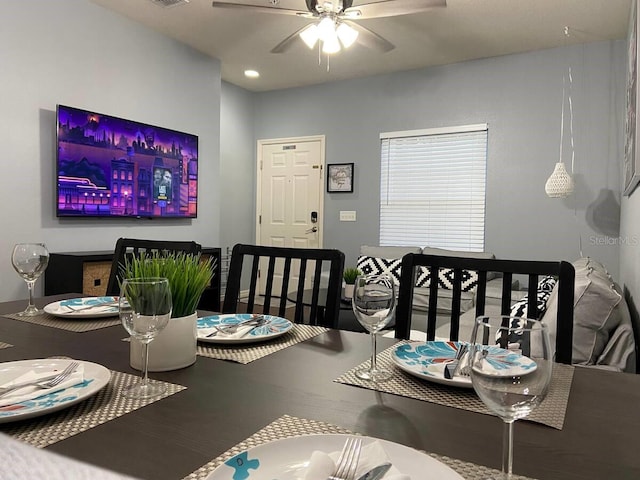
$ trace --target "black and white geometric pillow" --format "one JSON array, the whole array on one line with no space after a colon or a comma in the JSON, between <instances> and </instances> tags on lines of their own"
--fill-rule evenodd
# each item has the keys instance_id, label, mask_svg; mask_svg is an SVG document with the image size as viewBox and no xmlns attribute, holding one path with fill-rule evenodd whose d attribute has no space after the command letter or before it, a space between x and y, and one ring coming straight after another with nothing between
<instances>
[{"instance_id":1,"label":"black and white geometric pillow","mask_svg":"<svg viewBox=\"0 0 640 480\"><path fill-rule=\"evenodd\" d=\"M538 314L536 319L541 319L547 308L547 302L557 282L556 278L552 276L546 276L539 281L537 289L537 306ZM515 317L527 317L528 311L528 295L525 295L523 298L512 305L510 312L510 316Z\"/></svg>"},{"instance_id":2,"label":"black and white geometric pillow","mask_svg":"<svg viewBox=\"0 0 640 480\"><path fill-rule=\"evenodd\" d=\"M389 274L393 279L397 286L400 282L402 258L390 259L386 259L378 257L360 256L357 262L357 267L364 275L376 275Z\"/></svg>"},{"instance_id":3,"label":"black and white geometric pillow","mask_svg":"<svg viewBox=\"0 0 640 480\"><path fill-rule=\"evenodd\" d=\"M557 283L557 279L555 277L551 276L544 276L539 282L537 287L539 291L543 291L551 293L553 289Z\"/></svg>"},{"instance_id":4,"label":"black and white geometric pillow","mask_svg":"<svg viewBox=\"0 0 640 480\"><path fill-rule=\"evenodd\" d=\"M467 292L472 291L477 287L478 279L478 274L474 271L462 270L461 273L462 278L461 287L462 291ZM438 287L443 289L452 290L453 288L454 276L454 270L450 269L440 268L438 275ZM429 287L431 283L431 278L430 269L427 267L419 267L418 274L416 281L416 287Z\"/></svg>"}]
</instances>

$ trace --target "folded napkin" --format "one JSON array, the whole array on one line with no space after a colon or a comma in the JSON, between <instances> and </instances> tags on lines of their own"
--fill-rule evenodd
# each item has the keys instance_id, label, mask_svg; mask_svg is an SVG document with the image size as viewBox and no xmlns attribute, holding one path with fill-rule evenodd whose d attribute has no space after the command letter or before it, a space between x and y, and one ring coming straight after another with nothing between
<instances>
[{"instance_id":1,"label":"folded napkin","mask_svg":"<svg viewBox=\"0 0 640 480\"><path fill-rule=\"evenodd\" d=\"M50 311L55 314L74 315L98 314L103 313L113 313L114 315L118 313L118 306L111 304L97 304L94 306L81 306L76 310L60 305L54 307L50 307Z\"/></svg>"},{"instance_id":2,"label":"folded napkin","mask_svg":"<svg viewBox=\"0 0 640 480\"><path fill-rule=\"evenodd\" d=\"M36 398L40 396L64 389L71 386L84 382L84 368L81 363L70 376L62 382L56 386L48 389L44 389L36 386L27 386L14 391L4 396L0 397L0 407L18 403ZM10 381L0 385L0 387L9 387L16 384L31 381L37 381L40 379L46 379L63 371L63 366L56 369L37 370L37 371L31 370Z\"/></svg>"},{"instance_id":3,"label":"folded napkin","mask_svg":"<svg viewBox=\"0 0 640 480\"><path fill-rule=\"evenodd\" d=\"M308 467L304 476L304 480L326 480L334 471L336 467L336 462L340 455L340 451L328 453L320 451L314 451L310 458ZM374 467L386 462L390 461L382 445L379 441L375 441L363 446L361 453L355 478L358 478ZM387 480L411 480L410 476L406 475L400 473L395 466L392 466L382 479Z\"/></svg>"},{"instance_id":4,"label":"folded napkin","mask_svg":"<svg viewBox=\"0 0 640 480\"><path fill-rule=\"evenodd\" d=\"M237 338L241 338L245 336L252 330L256 328L256 326L247 325L249 326L240 326L235 333L227 333L221 332L214 328L199 328L198 331L200 337L205 337L212 333L217 332L217 334L209 338L232 339Z\"/></svg>"}]
</instances>

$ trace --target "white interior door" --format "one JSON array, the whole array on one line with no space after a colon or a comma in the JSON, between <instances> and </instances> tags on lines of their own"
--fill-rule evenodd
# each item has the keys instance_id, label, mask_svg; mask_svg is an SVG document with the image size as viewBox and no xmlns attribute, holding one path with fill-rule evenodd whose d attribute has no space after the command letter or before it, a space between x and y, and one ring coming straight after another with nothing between
<instances>
[{"instance_id":1,"label":"white interior door","mask_svg":"<svg viewBox=\"0 0 640 480\"><path fill-rule=\"evenodd\" d=\"M257 227L257 244L272 246L310 248L322 248L323 209L325 136L310 137L264 140L258 141ZM274 293L278 292L281 284L278 280L274 283ZM261 271L266 271L266 265L261 267Z\"/></svg>"}]
</instances>

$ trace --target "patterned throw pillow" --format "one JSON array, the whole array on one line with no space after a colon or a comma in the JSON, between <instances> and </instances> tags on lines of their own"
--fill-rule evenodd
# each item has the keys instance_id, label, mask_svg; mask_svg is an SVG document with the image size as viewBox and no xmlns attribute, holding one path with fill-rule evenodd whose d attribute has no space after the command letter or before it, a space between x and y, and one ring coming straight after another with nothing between
<instances>
[{"instance_id":1,"label":"patterned throw pillow","mask_svg":"<svg viewBox=\"0 0 640 480\"><path fill-rule=\"evenodd\" d=\"M478 275L476 271L461 270L462 279L461 286L462 291L467 292L475 290L478 282ZM444 289L453 290L454 274L454 270L450 269L440 268L438 276L438 287ZM431 284L431 280L430 269L427 267L419 267L418 276L416 282L416 287L429 287Z\"/></svg>"},{"instance_id":2,"label":"patterned throw pillow","mask_svg":"<svg viewBox=\"0 0 640 480\"><path fill-rule=\"evenodd\" d=\"M551 293L557 282L556 278L552 276L547 276L538 281L537 292L537 302L538 314L536 318L541 319L546 310L548 300L551 295ZM510 313L510 316L519 317L527 317L528 309L528 295L525 295L522 299L512 305Z\"/></svg>"},{"instance_id":3,"label":"patterned throw pillow","mask_svg":"<svg viewBox=\"0 0 640 480\"><path fill-rule=\"evenodd\" d=\"M386 259L377 257L359 256L357 263L357 267L364 275L374 275L389 274L393 279L397 286L400 282L402 258L390 259Z\"/></svg>"}]
</instances>

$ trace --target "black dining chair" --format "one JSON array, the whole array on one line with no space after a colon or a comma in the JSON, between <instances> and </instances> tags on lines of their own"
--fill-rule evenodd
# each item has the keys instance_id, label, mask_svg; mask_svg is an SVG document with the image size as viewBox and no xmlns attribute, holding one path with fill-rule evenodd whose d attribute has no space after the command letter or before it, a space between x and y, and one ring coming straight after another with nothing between
<instances>
[{"instance_id":1,"label":"black dining chair","mask_svg":"<svg viewBox=\"0 0 640 480\"><path fill-rule=\"evenodd\" d=\"M435 339L438 317L443 315L442 310L438 311L438 293L443 287L452 290L451 310L448 316L449 326L449 339L457 342L459 338L461 311L461 294L464 282L465 288L472 286L475 290L475 313L474 318L488 313L485 302L488 275L492 273L502 275L502 287L501 302L499 314L509 315L512 307L511 288L514 276L527 276L528 285L525 317L530 318L539 318L538 289L539 280L547 276L551 276L557 279L557 302L548 300L547 305L556 304L556 362L568 364L572 363L573 318L575 271L572 264L565 262L511 260L441 256L409 253L403 257L402 262L398 301L396 313L395 337L401 339L410 339L411 323L426 313L413 308L414 291L420 275L430 277L429 288L426 329L426 337L429 342Z\"/></svg>"},{"instance_id":2,"label":"black dining chair","mask_svg":"<svg viewBox=\"0 0 640 480\"><path fill-rule=\"evenodd\" d=\"M344 263L344 254L338 250L330 249L294 248L237 244L232 251L223 306L223 313L235 313L245 310L247 314L257 312L285 317L287 309L292 303L295 307L293 318L294 323L305 323L336 328L338 322ZM322 285L328 267L329 276L326 285Z\"/></svg>"},{"instance_id":3,"label":"black dining chair","mask_svg":"<svg viewBox=\"0 0 640 480\"><path fill-rule=\"evenodd\" d=\"M121 269L125 264L127 258L138 257L144 252L150 254L157 252L161 254L181 252L197 255L201 250L201 245L193 241L169 241L138 239L123 238L119 238L116 243L109 279L107 286L106 295L113 296L119 295L120 288L119 283Z\"/></svg>"}]
</instances>

